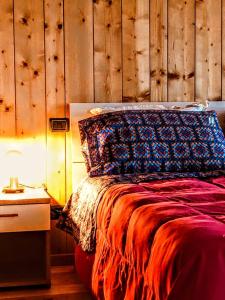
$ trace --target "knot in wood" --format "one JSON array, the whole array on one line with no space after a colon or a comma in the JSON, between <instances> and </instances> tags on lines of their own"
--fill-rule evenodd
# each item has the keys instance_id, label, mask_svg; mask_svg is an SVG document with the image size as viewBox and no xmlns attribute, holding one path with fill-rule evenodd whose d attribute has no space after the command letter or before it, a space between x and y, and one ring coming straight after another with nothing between
<instances>
[{"instance_id":1,"label":"knot in wood","mask_svg":"<svg viewBox=\"0 0 225 300\"><path fill-rule=\"evenodd\" d=\"M175 73L168 73L168 79L173 80L175 80L180 78L180 75L178 73L174 72Z\"/></svg>"},{"instance_id":2,"label":"knot in wood","mask_svg":"<svg viewBox=\"0 0 225 300\"><path fill-rule=\"evenodd\" d=\"M34 70L33 74L34 74L35 77L39 75L39 74L38 70Z\"/></svg>"},{"instance_id":3,"label":"knot in wood","mask_svg":"<svg viewBox=\"0 0 225 300\"><path fill-rule=\"evenodd\" d=\"M189 79L191 78L194 77L194 73L195 75L194 71L190 73L187 75L188 80Z\"/></svg>"},{"instance_id":4,"label":"knot in wood","mask_svg":"<svg viewBox=\"0 0 225 300\"><path fill-rule=\"evenodd\" d=\"M22 67L27 68L28 67L28 63L26 61L22 61Z\"/></svg>"},{"instance_id":5,"label":"knot in wood","mask_svg":"<svg viewBox=\"0 0 225 300\"><path fill-rule=\"evenodd\" d=\"M136 18L132 16L132 18L131 16L128 20L135 22L136 20Z\"/></svg>"},{"instance_id":6,"label":"knot in wood","mask_svg":"<svg viewBox=\"0 0 225 300\"><path fill-rule=\"evenodd\" d=\"M26 17L22 17L21 19L21 23L24 25L28 25L28 22Z\"/></svg>"}]
</instances>

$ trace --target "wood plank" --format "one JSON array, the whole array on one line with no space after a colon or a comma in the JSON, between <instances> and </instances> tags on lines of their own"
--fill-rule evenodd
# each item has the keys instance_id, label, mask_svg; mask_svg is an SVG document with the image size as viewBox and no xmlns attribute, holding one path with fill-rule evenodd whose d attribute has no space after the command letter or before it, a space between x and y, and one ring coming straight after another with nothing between
<instances>
[{"instance_id":1,"label":"wood plank","mask_svg":"<svg viewBox=\"0 0 225 300\"><path fill-rule=\"evenodd\" d=\"M150 101L150 87L149 64L149 0L123 0L122 5L122 22L123 26L122 31L123 59L123 102L138 101Z\"/></svg>"},{"instance_id":2,"label":"wood plank","mask_svg":"<svg viewBox=\"0 0 225 300\"><path fill-rule=\"evenodd\" d=\"M65 117L65 100L64 77L64 31L63 8L63 1L55 0L46 0L44 4L45 14L45 47L46 69L46 100L47 122L47 188L52 197L56 199L61 204L65 204L65 133L56 132L51 132L49 125L49 118Z\"/></svg>"},{"instance_id":3,"label":"wood plank","mask_svg":"<svg viewBox=\"0 0 225 300\"><path fill-rule=\"evenodd\" d=\"M150 3L150 81L151 101L155 102L162 101L167 101L167 0L151 0Z\"/></svg>"},{"instance_id":4,"label":"wood plank","mask_svg":"<svg viewBox=\"0 0 225 300\"><path fill-rule=\"evenodd\" d=\"M7 137L15 135L15 92L14 69L14 45L13 22L13 0L7 1L0 1L0 10L1 12L0 25L0 75L1 73L0 80L0 133L1 137Z\"/></svg>"},{"instance_id":5,"label":"wood plank","mask_svg":"<svg viewBox=\"0 0 225 300\"><path fill-rule=\"evenodd\" d=\"M197 100L205 101L206 100L214 100L216 101L221 100L221 32L222 28L221 27L221 0L215 1L212 0L202 1L197 0L196 3L196 96Z\"/></svg>"},{"instance_id":6,"label":"wood plank","mask_svg":"<svg viewBox=\"0 0 225 300\"><path fill-rule=\"evenodd\" d=\"M57 300L91 300L92 298L90 294L79 280L78 276L75 271L73 266L60 266L56 267L51 267L51 277L52 279L50 288L37 287L32 289L24 287L24 288L15 289L1 291L0 296L1 300L11 299L16 300L50 300L48 299Z\"/></svg>"},{"instance_id":7,"label":"wood plank","mask_svg":"<svg viewBox=\"0 0 225 300\"><path fill-rule=\"evenodd\" d=\"M182 0L169 0L168 3L168 101L194 101L194 76L195 54L194 50L195 40L194 26L195 18L195 1L193 0L186 1Z\"/></svg>"},{"instance_id":8,"label":"wood plank","mask_svg":"<svg viewBox=\"0 0 225 300\"><path fill-rule=\"evenodd\" d=\"M25 156L26 162L25 161L27 180L32 180L36 183L41 183L46 182L46 134L45 77L44 48L44 37L43 0L14 0L14 7L15 45L16 94L16 112L17 120L16 127L18 137L24 140L24 147L29 148Z\"/></svg>"},{"instance_id":9,"label":"wood plank","mask_svg":"<svg viewBox=\"0 0 225 300\"><path fill-rule=\"evenodd\" d=\"M94 93L93 70L93 5L92 1L75 0L64 0L65 32L65 52L66 74L66 96L69 102L94 102Z\"/></svg>"},{"instance_id":10,"label":"wood plank","mask_svg":"<svg viewBox=\"0 0 225 300\"><path fill-rule=\"evenodd\" d=\"M76 102L94 102L94 96L93 51L93 5L92 1L76 0L76 6L74 0L64 0L64 13L65 35L65 65L66 77L65 75L67 109L66 110L67 115L69 118L69 103ZM71 159L72 155L71 150L71 132L66 133L66 199L68 200L72 192L72 163Z\"/></svg>"},{"instance_id":11,"label":"wood plank","mask_svg":"<svg viewBox=\"0 0 225 300\"><path fill-rule=\"evenodd\" d=\"M43 26L44 22L43 17L43 4L41 0L15 0L15 35L16 71L17 113L17 132L19 136L30 136L34 137L45 134L46 123L45 120L45 87L44 44L44 35Z\"/></svg>"},{"instance_id":12,"label":"wood plank","mask_svg":"<svg viewBox=\"0 0 225 300\"><path fill-rule=\"evenodd\" d=\"M51 260L51 266L64 266L74 264L74 253L70 252L72 253L66 253L52 254L50 258Z\"/></svg>"},{"instance_id":13,"label":"wood plank","mask_svg":"<svg viewBox=\"0 0 225 300\"><path fill-rule=\"evenodd\" d=\"M72 179L73 181L72 174L72 141L72 127L69 132L66 132L66 171L66 200L70 200L69 199L72 193ZM68 102L66 105L66 115L69 119L70 117L70 107ZM70 118L70 123L72 123L72 121Z\"/></svg>"},{"instance_id":14,"label":"wood plank","mask_svg":"<svg viewBox=\"0 0 225 300\"><path fill-rule=\"evenodd\" d=\"M94 3L94 66L95 88L95 102L122 102L122 72L121 29L121 0L117 0L109 1L101 0Z\"/></svg>"}]
</instances>

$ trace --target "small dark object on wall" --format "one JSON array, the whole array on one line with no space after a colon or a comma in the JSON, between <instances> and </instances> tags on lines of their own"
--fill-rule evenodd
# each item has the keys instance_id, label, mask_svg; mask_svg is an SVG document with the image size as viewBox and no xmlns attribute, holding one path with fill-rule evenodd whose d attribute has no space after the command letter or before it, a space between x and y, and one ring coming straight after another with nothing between
<instances>
[{"instance_id":1,"label":"small dark object on wall","mask_svg":"<svg viewBox=\"0 0 225 300\"><path fill-rule=\"evenodd\" d=\"M49 119L51 131L56 132L68 132L69 130L70 125L69 120L69 118L51 118Z\"/></svg>"}]
</instances>

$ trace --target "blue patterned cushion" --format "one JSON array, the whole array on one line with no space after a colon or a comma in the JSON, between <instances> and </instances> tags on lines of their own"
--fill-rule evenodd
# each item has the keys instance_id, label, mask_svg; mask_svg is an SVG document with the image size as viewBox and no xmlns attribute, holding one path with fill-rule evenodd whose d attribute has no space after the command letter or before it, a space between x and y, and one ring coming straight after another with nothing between
<instances>
[{"instance_id":1,"label":"blue patterned cushion","mask_svg":"<svg viewBox=\"0 0 225 300\"><path fill-rule=\"evenodd\" d=\"M85 157L88 171L91 176L98 176L102 175L134 173L168 172L207 171L219 169L225 169L225 142L223 133L219 125L215 111L204 112L174 111L137 110L135 111L122 111L103 114L80 121L79 126L81 137L81 142L83 146L83 153Z\"/></svg>"}]
</instances>

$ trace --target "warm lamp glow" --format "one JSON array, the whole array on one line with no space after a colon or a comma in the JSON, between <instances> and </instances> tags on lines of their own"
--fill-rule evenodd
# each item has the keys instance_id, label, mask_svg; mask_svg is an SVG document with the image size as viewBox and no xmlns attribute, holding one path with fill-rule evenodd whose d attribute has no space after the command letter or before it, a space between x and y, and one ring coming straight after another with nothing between
<instances>
[{"instance_id":1,"label":"warm lamp glow","mask_svg":"<svg viewBox=\"0 0 225 300\"><path fill-rule=\"evenodd\" d=\"M11 176L18 176L19 170L21 167L22 169L22 152L21 152L17 150L9 150L6 154L6 163Z\"/></svg>"},{"instance_id":2,"label":"warm lamp glow","mask_svg":"<svg viewBox=\"0 0 225 300\"><path fill-rule=\"evenodd\" d=\"M24 191L24 188L19 184L19 180L18 179L20 170L23 168L22 158L22 154L20 151L16 150L9 150L6 154L5 161L7 168L7 173L9 173L9 186L3 188L3 192L8 193L20 193Z\"/></svg>"},{"instance_id":3,"label":"warm lamp glow","mask_svg":"<svg viewBox=\"0 0 225 300\"><path fill-rule=\"evenodd\" d=\"M12 138L0 138L0 164L1 168L0 177L0 186L1 188L9 184L10 177L18 177L20 183L24 185L32 186L37 187L41 186L46 183L46 142L43 136L37 138L26 138L22 139Z\"/></svg>"}]
</instances>

